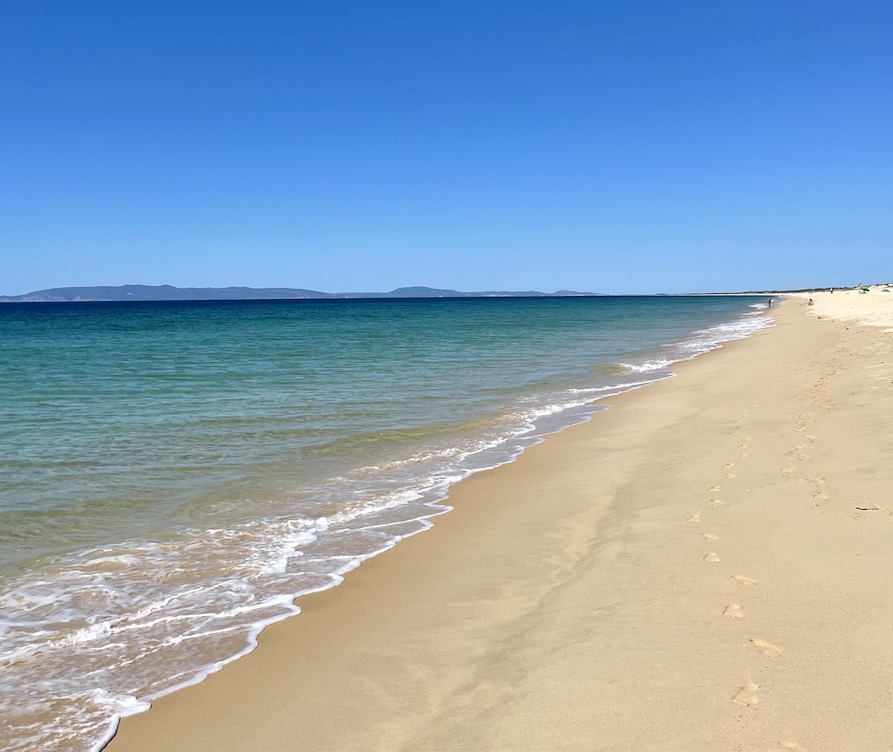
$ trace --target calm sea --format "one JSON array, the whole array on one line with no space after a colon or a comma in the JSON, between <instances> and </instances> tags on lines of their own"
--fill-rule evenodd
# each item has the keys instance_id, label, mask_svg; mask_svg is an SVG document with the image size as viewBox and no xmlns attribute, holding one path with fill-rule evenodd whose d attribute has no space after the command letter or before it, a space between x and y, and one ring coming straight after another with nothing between
<instances>
[{"instance_id":1,"label":"calm sea","mask_svg":"<svg viewBox=\"0 0 893 752\"><path fill-rule=\"evenodd\" d=\"M250 649L261 627L297 612L295 596L335 585L365 559L430 526L451 484L478 470L509 461L544 434L586 419L599 409L599 399L670 376L669 366L767 326L760 297L619 297L615 298L476 299L50 304L0 304L0 747L6 750L89 750L106 738L117 717L145 708L147 700L194 681Z\"/></svg>"}]
</instances>

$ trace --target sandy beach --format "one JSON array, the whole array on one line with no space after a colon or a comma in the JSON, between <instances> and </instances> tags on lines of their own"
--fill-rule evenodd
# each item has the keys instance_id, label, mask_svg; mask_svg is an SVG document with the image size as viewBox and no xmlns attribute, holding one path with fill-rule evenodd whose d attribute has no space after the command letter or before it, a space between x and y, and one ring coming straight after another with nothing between
<instances>
[{"instance_id":1,"label":"sandy beach","mask_svg":"<svg viewBox=\"0 0 893 752\"><path fill-rule=\"evenodd\" d=\"M300 600L304 613L265 630L257 650L202 682L158 700L150 711L124 720L109 752L337 750L518 750L731 751L781 750L887 752L893 735L893 502L893 338L893 293L821 292L811 307L795 295L771 310L777 326L676 367L677 377L610 399L611 408L525 452L517 461L462 481L449 496L455 511L436 519L434 527L354 570L341 587Z\"/></svg>"},{"instance_id":2,"label":"sandy beach","mask_svg":"<svg viewBox=\"0 0 893 752\"><path fill-rule=\"evenodd\" d=\"M865 288L869 292L862 292L861 289L832 290L822 290L809 293L798 293L795 297L803 301L814 300L809 312L817 316L855 323L861 325L878 327L887 332L893 331L893 289L886 285L870 285Z\"/></svg>"}]
</instances>

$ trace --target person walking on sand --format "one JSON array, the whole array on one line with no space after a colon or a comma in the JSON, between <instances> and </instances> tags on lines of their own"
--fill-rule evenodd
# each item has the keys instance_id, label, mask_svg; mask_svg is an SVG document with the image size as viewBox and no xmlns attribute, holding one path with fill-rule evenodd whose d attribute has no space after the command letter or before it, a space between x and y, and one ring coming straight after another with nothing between
<instances>
[{"instance_id":1,"label":"person walking on sand","mask_svg":"<svg viewBox=\"0 0 893 752\"><path fill-rule=\"evenodd\" d=\"M771 308L773 300L771 297L769 297L767 303L767 308Z\"/></svg>"}]
</instances>

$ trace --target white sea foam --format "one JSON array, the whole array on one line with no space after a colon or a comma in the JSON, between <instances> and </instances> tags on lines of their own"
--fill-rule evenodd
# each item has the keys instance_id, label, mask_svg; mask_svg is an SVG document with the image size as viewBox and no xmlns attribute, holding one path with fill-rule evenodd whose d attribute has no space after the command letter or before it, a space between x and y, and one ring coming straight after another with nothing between
<instances>
[{"instance_id":1,"label":"white sea foam","mask_svg":"<svg viewBox=\"0 0 893 752\"><path fill-rule=\"evenodd\" d=\"M622 363L621 365L630 372L635 373L645 373L664 370L675 361L667 358L656 359L648 360L642 363L634 364Z\"/></svg>"},{"instance_id":2,"label":"white sea foam","mask_svg":"<svg viewBox=\"0 0 893 752\"><path fill-rule=\"evenodd\" d=\"M686 339L665 345L664 348L669 354L665 357L647 359L640 363L621 363L622 367L631 373L649 373L665 371L677 362L690 359L720 347L725 342L745 338L773 324L772 320L759 311L742 314L735 320L694 331ZM755 304L760 307L765 304Z\"/></svg>"},{"instance_id":3,"label":"white sea foam","mask_svg":"<svg viewBox=\"0 0 893 752\"><path fill-rule=\"evenodd\" d=\"M616 384L604 386L581 388L571 388L567 390L571 394L599 394L607 392L617 392L650 384L654 382L654 378L648 380L644 380L629 382L623 382Z\"/></svg>"}]
</instances>

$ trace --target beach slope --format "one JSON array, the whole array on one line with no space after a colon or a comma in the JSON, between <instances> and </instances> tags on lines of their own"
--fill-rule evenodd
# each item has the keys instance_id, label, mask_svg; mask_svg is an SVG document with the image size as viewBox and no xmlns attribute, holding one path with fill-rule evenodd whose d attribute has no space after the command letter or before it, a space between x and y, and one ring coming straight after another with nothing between
<instances>
[{"instance_id":1,"label":"beach slope","mask_svg":"<svg viewBox=\"0 0 893 752\"><path fill-rule=\"evenodd\" d=\"M830 320L793 298L772 311L777 326L678 367L678 377L609 400L611 409L528 450L518 461L459 483L449 497L456 510L437 519L432 531L415 536L351 573L343 586L301 600L304 614L266 629L257 650L198 684L163 698L148 712L124 720L110 752L337 750L635 750L639 752L775 749L889 751L893 716L893 545L893 339L883 329Z\"/></svg>"}]
</instances>

